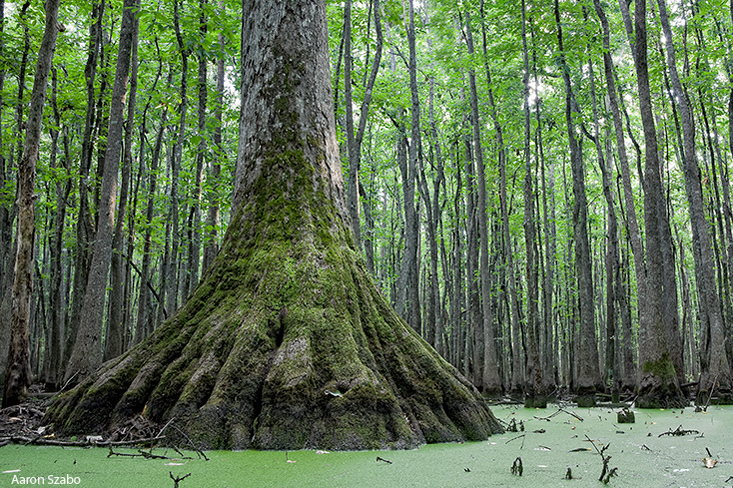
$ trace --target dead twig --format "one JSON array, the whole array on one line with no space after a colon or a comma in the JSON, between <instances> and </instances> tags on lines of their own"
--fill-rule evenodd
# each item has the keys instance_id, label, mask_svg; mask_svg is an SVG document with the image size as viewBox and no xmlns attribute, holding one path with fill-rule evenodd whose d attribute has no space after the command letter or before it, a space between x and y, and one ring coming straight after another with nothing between
<instances>
[{"instance_id":1,"label":"dead twig","mask_svg":"<svg viewBox=\"0 0 733 488\"><path fill-rule=\"evenodd\" d=\"M521 438L522 439L522 444L520 448L521 449L523 449L524 443L524 439L526 436L526 434L523 434L507 441L506 442L505 444L509 444L508 443Z\"/></svg>"},{"instance_id":2,"label":"dead twig","mask_svg":"<svg viewBox=\"0 0 733 488\"><path fill-rule=\"evenodd\" d=\"M169 471L169 474L171 478L174 482L174 488L178 488L179 486L179 482L191 475L191 473L189 473L186 475L182 477L174 477L172 473L172 472Z\"/></svg>"},{"instance_id":3,"label":"dead twig","mask_svg":"<svg viewBox=\"0 0 733 488\"><path fill-rule=\"evenodd\" d=\"M160 437L163 433L168 427L168 426L172 424L175 419L175 417L172 417L164 426L159 432L158 431L157 437Z\"/></svg>"},{"instance_id":4,"label":"dead twig","mask_svg":"<svg viewBox=\"0 0 733 488\"><path fill-rule=\"evenodd\" d=\"M598 447L592 439L586 434L585 436L588 441L592 444L597 452L602 458L602 471L599 480L605 484L609 483L611 477L617 476L617 467L609 468L609 463L612 457L611 455L605 456L604 454L606 450L610 446L610 442L600 449Z\"/></svg>"},{"instance_id":5,"label":"dead twig","mask_svg":"<svg viewBox=\"0 0 733 488\"><path fill-rule=\"evenodd\" d=\"M523 421L517 422L515 418L513 418L511 422L511 423L508 424L507 431L514 432L524 431L524 425Z\"/></svg>"},{"instance_id":6,"label":"dead twig","mask_svg":"<svg viewBox=\"0 0 733 488\"><path fill-rule=\"evenodd\" d=\"M378 456L376 458L376 462L384 462L388 464L393 464L392 461L387 460Z\"/></svg>"},{"instance_id":7,"label":"dead twig","mask_svg":"<svg viewBox=\"0 0 733 488\"><path fill-rule=\"evenodd\" d=\"M608 472L606 476L602 481L604 484L608 484L610 480L611 477L618 476L617 472L619 468L615 467Z\"/></svg>"},{"instance_id":8,"label":"dead twig","mask_svg":"<svg viewBox=\"0 0 733 488\"><path fill-rule=\"evenodd\" d=\"M174 424L170 425L181 435L187 440L189 444L197 454L199 456L199 460L202 456L207 462L209 459L201 449L197 448L193 442L188 435L187 435L182 431Z\"/></svg>"}]
</instances>

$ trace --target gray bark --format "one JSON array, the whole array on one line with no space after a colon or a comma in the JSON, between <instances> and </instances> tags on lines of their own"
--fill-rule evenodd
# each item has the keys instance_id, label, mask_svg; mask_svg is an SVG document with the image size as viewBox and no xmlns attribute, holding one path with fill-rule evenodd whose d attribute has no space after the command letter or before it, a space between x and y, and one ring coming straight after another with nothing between
<instances>
[{"instance_id":1,"label":"gray bark","mask_svg":"<svg viewBox=\"0 0 733 488\"><path fill-rule=\"evenodd\" d=\"M74 263L74 271L70 318L66 330L62 364L65 368L68 364L73 349L79 322L81 310L87 285L92 254L91 243L94 231L94 225L89 200L89 192L91 185L90 173L94 143L94 129L97 118L96 109L95 85L98 61L103 42L102 37L102 24L106 1L102 0L93 6L92 11L95 21L90 27L90 36L87 59L85 66L86 98L86 110L79 167L79 181L78 185L79 201L79 213L76 225L76 245Z\"/></svg>"},{"instance_id":2,"label":"gray bark","mask_svg":"<svg viewBox=\"0 0 733 488\"><path fill-rule=\"evenodd\" d=\"M101 336L108 277L111 259L114 223L115 222L118 172L122 148L125 97L130 69L130 63L136 26L137 0L126 0L124 4L118 56L110 108L110 113L101 189L98 221L94 244L94 252L74 345L65 375L65 381L77 382L89 376L102 362Z\"/></svg>"},{"instance_id":3,"label":"gray bark","mask_svg":"<svg viewBox=\"0 0 733 488\"><path fill-rule=\"evenodd\" d=\"M110 270L110 280L111 288L104 354L104 360L108 360L118 356L124 352L125 346L125 331L127 324L125 317L126 298L125 294L126 282L125 249L125 236L124 223L127 216L127 209L131 184L132 154L137 88L138 57L137 52L138 34L138 21L136 16L132 42L130 86L128 95L127 112L124 130L124 149L122 157L121 185L112 246L112 252Z\"/></svg>"}]
</instances>

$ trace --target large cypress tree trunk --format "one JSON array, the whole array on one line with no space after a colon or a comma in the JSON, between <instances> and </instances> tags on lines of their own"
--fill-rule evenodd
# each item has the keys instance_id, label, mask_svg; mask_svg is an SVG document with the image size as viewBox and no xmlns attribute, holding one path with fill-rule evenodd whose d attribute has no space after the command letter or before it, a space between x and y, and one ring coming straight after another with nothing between
<instances>
[{"instance_id":1,"label":"large cypress tree trunk","mask_svg":"<svg viewBox=\"0 0 733 488\"><path fill-rule=\"evenodd\" d=\"M111 361L80 386L57 399L46 419L66 433L110 429L143 412L154 423L172 419L205 447L290 449L307 447L342 448L410 447L425 442L483 438L501 429L476 390L394 314L371 279L350 236L332 107L328 68L325 1L248 1L243 2L243 52L240 140L235 177L234 214L219 254L189 302L152 336L117 360Z\"/></svg>"}]
</instances>

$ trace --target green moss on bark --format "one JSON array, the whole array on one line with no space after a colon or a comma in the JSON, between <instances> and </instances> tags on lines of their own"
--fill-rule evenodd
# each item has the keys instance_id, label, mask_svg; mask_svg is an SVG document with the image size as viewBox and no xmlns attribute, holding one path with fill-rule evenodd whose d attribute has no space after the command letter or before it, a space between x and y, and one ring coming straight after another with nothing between
<instances>
[{"instance_id":1,"label":"green moss on bark","mask_svg":"<svg viewBox=\"0 0 733 488\"><path fill-rule=\"evenodd\" d=\"M689 402L684 397L679 386L674 366L668 353L666 351L657 361L648 361L642 365L642 377L638 389L638 395L636 403L639 408L676 408L688 406Z\"/></svg>"}]
</instances>

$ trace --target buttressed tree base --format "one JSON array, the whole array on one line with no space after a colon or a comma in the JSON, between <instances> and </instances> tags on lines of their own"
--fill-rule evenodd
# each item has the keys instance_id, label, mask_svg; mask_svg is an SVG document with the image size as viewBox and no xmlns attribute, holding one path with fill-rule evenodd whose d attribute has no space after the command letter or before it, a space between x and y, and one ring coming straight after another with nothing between
<instances>
[{"instance_id":1,"label":"buttressed tree base","mask_svg":"<svg viewBox=\"0 0 733 488\"><path fill-rule=\"evenodd\" d=\"M410 448L423 443L482 439L502 429L475 388L396 315L374 284L352 242L343 201L343 185L335 135L328 68L325 1L243 1L243 99L234 201L236 209L219 254L187 304L145 341L121 357L111 361L53 403L47 419L59 433L73 434L111 431L139 414L161 425L171 419L201 447L223 449L351 449Z\"/></svg>"}]
</instances>

